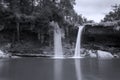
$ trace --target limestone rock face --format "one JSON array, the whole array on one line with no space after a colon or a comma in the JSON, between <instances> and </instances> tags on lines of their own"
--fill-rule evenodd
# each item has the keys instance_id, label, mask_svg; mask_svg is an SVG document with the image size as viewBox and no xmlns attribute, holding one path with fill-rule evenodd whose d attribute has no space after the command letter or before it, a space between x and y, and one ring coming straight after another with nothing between
<instances>
[{"instance_id":1,"label":"limestone rock face","mask_svg":"<svg viewBox=\"0 0 120 80\"><path fill-rule=\"evenodd\" d=\"M114 56L110 53L105 51L98 50L98 59L112 59L113 57Z\"/></svg>"},{"instance_id":2,"label":"limestone rock face","mask_svg":"<svg viewBox=\"0 0 120 80\"><path fill-rule=\"evenodd\" d=\"M119 26L115 26L111 25L113 26L108 25L110 26L98 25L86 25L83 31L82 40L82 45L89 45L87 46L91 47L91 45L99 49L100 47L97 46L101 46L105 49L106 48L110 48L114 47L115 48L120 49L120 33Z\"/></svg>"}]
</instances>

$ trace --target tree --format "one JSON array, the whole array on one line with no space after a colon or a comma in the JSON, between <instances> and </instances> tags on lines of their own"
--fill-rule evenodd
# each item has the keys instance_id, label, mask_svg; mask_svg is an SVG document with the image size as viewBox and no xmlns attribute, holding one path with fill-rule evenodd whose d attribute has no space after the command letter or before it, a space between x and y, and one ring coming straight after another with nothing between
<instances>
[{"instance_id":1,"label":"tree","mask_svg":"<svg viewBox=\"0 0 120 80\"><path fill-rule=\"evenodd\" d=\"M112 5L113 9L113 10L109 12L109 13L105 15L104 19L102 21L106 22L107 21L111 21L120 20L120 5L115 4L113 7Z\"/></svg>"},{"instance_id":2,"label":"tree","mask_svg":"<svg viewBox=\"0 0 120 80\"><path fill-rule=\"evenodd\" d=\"M16 38L17 36L17 41L20 41L21 37L22 29L23 31L26 27L27 25L27 29L38 34L38 39L39 39L41 44L44 44L46 42L52 42L51 40L53 28L50 26L49 25L50 22L53 21L57 22L64 32L66 33L65 36L67 39L71 39L69 35L70 32L71 34L75 32L71 30L75 30L76 32L75 24L80 24L81 26L84 22L84 20L81 15L78 15L74 10L75 0L4 0L4 4L7 4L7 8L4 7L2 2L0 2L2 7L0 7L0 24L4 24L8 29L10 28L14 28L15 32L14 30L13 34L17 33ZM48 36L50 37L46 37L46 35ZM76 36L76 35L77 34L73 35ZM4 23L3 21L4 19ZM23 26L24 25L26 26Z\"/></svg>"}]
</instances>

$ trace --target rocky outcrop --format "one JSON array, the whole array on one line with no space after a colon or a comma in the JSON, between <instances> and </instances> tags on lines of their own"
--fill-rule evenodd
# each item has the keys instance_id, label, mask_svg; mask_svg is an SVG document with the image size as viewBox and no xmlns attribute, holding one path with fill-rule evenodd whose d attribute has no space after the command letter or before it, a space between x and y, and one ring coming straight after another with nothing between
<instances>
[{"instance_id":1,"label":"rocky outcrop","mask_svg":"<svg viewBox=\"0 0 120 80\"><path fill-rule=\"evenodd\" d=\"M119 26L111 25L106 25L99 24L95 25L86 25L83 31L82 42L83 47L92 48L96 49L109 50L111 53L111 51L113 52L118 51L116 52L120 51L120 32L119 28L120 28Z\"/></svg>"}]
</instances>

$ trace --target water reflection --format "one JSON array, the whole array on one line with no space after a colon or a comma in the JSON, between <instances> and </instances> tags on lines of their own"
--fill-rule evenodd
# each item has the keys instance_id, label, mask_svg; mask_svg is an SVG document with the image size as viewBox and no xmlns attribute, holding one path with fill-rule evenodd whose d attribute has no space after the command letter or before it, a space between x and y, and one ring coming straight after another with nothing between
<instances>
[{"instance_id":1,"label":"water reflection","mask_svg":"<svg viewBox=\"0 0 120 80\"><path fill-rule=\"evenodd\" d=\"M76 76L77 80L82 80L82 76L81 73L82 75L81 71L80 60L81 59L75 59L75 66Z\"/></svg>"},{"instance_id":2,"label":"water reflection","mask_svg":"<svg viewBox=\"0 0 120 80\"><path fill-rule=\"evenodd\" d=\"M9 63L6 61L8 60L2 59L0 61L0 80L10 80L8 79L9 73L8 74L9 71Z\"/></svg>"},{"instance_id":3,"label":"water reflection","mask_svg":"<svg viewBox=\"0 0 120 80\"><path fill-rule=\"evenodd\" d=\"M58 59L54 60L54 80L82 80L81 66L80 63L81 65L80 59Z\"/></svg>"},{"instance_id":4,"label":"water reflection","mask_svg":"<svg viewBox=\"0 0 120 80\"><path fill-rule=\"evenodd\" d=\"M120 69L120 64L119 60L99 60L98 64L99 62L99 72L101 79L102 80L120 80L120 75L119 77L120 71L119 67Z\"/></svg>"},{"instance_id":5,"label":"water reflection","mask_svg":"<svg viewBox=\"0 0 120 80\"><path fill-rule=\"evenodd\" d=\"M4 60L0 59L0 80L120 80L120 75L119 77L120 71L120 60L106 60L88 59L54 59L36 58L23 58L19 59L14 59Z\"/></svg>"},{"instance_id":6,"label":"water reflection","mask_svg":"<svg viewBox=\"0 0 120 80\"><path fill-rule=\"evenodd\" d=\"M54 59L54 80L64 80L62 79L63 75L62 77L63 67L63 60L56 59L55 61Z\"/></svg>"},{"instance_id":7,"label":"water reflection","mask_svg":"<svg viewBox=\"0 0 120 80\"><path fill-rule=\"evenodd\" d=\"M86 68L90 69L89 70L87 74L89 75L88 78L88 79L93 80L100 80L99 73L99 67L98 60L96 59L89 59L88 62L88 66Z\"/></svg>"},{"instance_id":8,"label":"water reflection","mask_svg":"<svg viewBox=\"0 0 120 80\"><path fill-rule=\"evenodd\" d=\"M52 77L53 71L53 60L47 59L32 58L23 58L21 59L13 59L9 61L10 63L10 72L9 70L10 75L9 80L53 80L53 75Z\"/></svg>"}]
</instances>

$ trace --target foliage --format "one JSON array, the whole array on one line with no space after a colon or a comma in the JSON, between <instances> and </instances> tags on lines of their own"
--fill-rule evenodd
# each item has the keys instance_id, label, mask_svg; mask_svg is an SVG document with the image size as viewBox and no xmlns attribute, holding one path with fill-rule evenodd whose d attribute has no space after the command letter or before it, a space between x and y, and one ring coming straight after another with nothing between
<instances>
[{"instance_id":1,"label":"foliage","mask_svg":"<svg viewBox=\"0 0 120 80\"><path fill-rule=\"evenodd\" d=\"M117 4L111 7L113 7L113 10L109 12L109 13L105 15L104 19L102 21L106 22L107 21L111 21L120 20L120 5L117 5Z\"/></svg>"},{"instance_id":2,"label":"foliage","mask_svg":"<svg viewBox=\"0 0 120 80\"><path fill-rule=\"evenodd\" d=\"M73 8L75 4L75 0L41 0L2 0L0 3L0 24L1 24L7 27L7 29L12 28L14 28L15 31L17 27L17 36L19 36L18 39L20 39L20 32L21 34L22 30L26 30L26 29L36 33L39 34L38 36L41 42L42 43L46 42L45 39L47 40L48 43L49 39L46 39L46 34L52 37L52 33L51 32L53 28L49 26L49 24L51 21L55 21L58 22L58 23L65 32L67 34L65 34L67 38L72 39L72 37L76 36L77 35L73 33L77 32L76 31L76 28L74 27L77 23L78 24L82 25L84 21L81 15L77 15ZM70 32L71 35L72 33L75 35L69 36L68 36ZM74 31L75 30L75 32Z\"/></svg>"}]
</instances>

